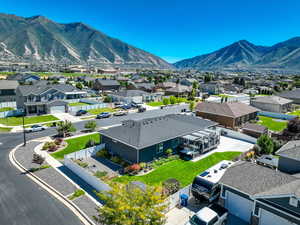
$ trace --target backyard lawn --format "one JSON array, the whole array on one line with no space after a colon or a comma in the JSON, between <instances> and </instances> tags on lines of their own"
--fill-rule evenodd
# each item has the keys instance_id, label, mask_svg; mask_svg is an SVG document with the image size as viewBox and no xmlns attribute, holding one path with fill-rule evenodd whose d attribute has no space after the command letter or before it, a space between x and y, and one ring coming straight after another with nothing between
<instances>
[{"instance_id":1,"label":"backyard lawn","mask_svg":"<svg viewBox=\"0 0 300 225\"><path fill-rule=\"evenodd\" d=\"M33 124L47 122L58 120L60 120L54 116L50 115L44 115L42 116L37 116L25 117L24 120L25 124ZM0 124L6 125L9 126L16 126L21 125L23 124L22 119L22 117L8 117L4 118L0 118Z\"/></svg>"},{"instance_id":2,"label":"backyard lawn","mask_svg":"<svg viewBox=\"0 0 300 225\"><path fill-rule=\"evenodd\" d=\"M0 108L0 112L4 112L14 110L14 108L10 107L2 107L4 108Z\"/></svg>"},{"instance_id":3,"label":"backyard lawn","mask_svg":"<svg viewBox=\"0 0 300 225\"><path fill-rule=\"evenodd\" d=\"M116 110L115 109L106 107L107 108L92 109L87 111L91 114L92 114L96 115L103 112L115 112Z\"/></svg>"},{"instance_id":4,"label":"backyard lawn","mask_svg":"<svg viewBox=\"0 0 300 225\"><path fill-rule=\"evenodd\" d=\"M265 126L270 130L273 131L281 131L287 127L287 121L284 121L279 119L271 118L272 117L259 116L259 119L258 124Z\"/></svg>"},{"instance_id":5,"label":"backyard lawn","mask_svg":"<svg viewBox=\"0 0 300 225\"><path fill-rule=\"evenodd\" d=\"M164 181L170 178L174 178L178 180L183 188L184 187L192 183L194 177L214 165L223 160L231 160L235 158L241 154L240 152L223 152L221 153L215 153L203 159L196 162L189 161L185 161L180 159L176 160L166 163L161 166L157 168L152 172L142 176L131 176L125 175L121 177L115 178L114 181L118 182L127 183L131 181L140 181L145 183L149 185L160 185Z\"/></svg>"},{"instance_id":6,"label":"backyard lawn","mask_svg":"<svg viewBox=\"0 0 300 225\"><path fill-rule=\"evenodd\" d=\"M297 111L294 111L290 113L287 114L292 115L299 116L300 118L300 110L295 110Z\"/></svg>"},{"instance_id":7,"label":"backyard lawn","mask_svg":"<svg viewBox=\"0 0 300 225\"><path fill-rule=\"evenodd\" d=\"M100 143L100 134L96 133L83 136L82 136L69 139L66 140L67 144L68 144L67 147L59 151L55 152L51 154L54 158L59 159L63 159L64 157L64 155L81 150L86 148L86 145L89 140L94 140L96 144L97 143Z\"/></svg>"},{"instance_id":8,"label":"backyard lawn","mask_svg":"<svg viewBox=\"0 0 300 225\"><path fill-rule=\"evenodd\" d=\"M69 103L68 106L85 106L89 105L89 104L81 102L76 102L74 103Z\"/></svg>"}]
</instances>

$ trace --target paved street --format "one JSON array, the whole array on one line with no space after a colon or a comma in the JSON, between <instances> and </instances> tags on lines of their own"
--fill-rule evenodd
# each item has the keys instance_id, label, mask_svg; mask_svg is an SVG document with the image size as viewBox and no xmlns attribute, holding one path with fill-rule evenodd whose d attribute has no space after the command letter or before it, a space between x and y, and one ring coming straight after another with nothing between
<instances>
[{"instance_id":1,"label":"paved street","mask_svg":"<svg viewBox=\"0 0 300 225\"><path fill-rule=\"evenodd\" d=\"M81 224L78 218L68 209L61 203L38 186L25 176L20 173L9 161L8 156L11 149L23 142L23 133L10 133L6 134L2 133L0 135L0 163L0 224L19 225L51 225L55 224L64 225L77 225ZM161 110L153 110L142 113L134 113L126 116L109 118L110 119L97 120L98 126L110 126L116 124L120 124L123 120L130 119L146 118L180 112L181 109L188 106L174 106L167 109ZM27 140L53 135L57 133L55 128L50 128L45 131L27 134L26 133ZM75 123L77 130L82 130L86 121Z\"/></svg>"}]
</instances>

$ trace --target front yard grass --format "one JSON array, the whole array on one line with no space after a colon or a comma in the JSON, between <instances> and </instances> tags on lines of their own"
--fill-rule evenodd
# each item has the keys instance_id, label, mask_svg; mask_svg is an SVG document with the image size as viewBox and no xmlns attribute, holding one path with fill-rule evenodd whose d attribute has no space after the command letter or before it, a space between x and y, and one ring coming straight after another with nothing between
<instances>
[{"instance_id":1,"label":"front yard grass","mask_svg":"<svg viewBox=\"0 0 300 225\"><path fill-rule=\"evenodd\" d=\"M51 154L54 158L59 159L63 159L64 157L64 155L81 150L86 148L86 144L87 144L89 140L91 140L95 141L95 143L99 144L100 142L100 134L96 133L92 134L73 138L65 140L67 143L68 144L66 148L63 149L58 151Z\"/></svg>"},{"instance_id":2,"label":"front yard grass","mask_svg":"<svg viewBox=\"0 0 300 225\"><path fill-rule=\"evenodd\" d=\"M85 106L89 105L89 104L81 102L77 102L73 103L68 103L68 106L72 106L70 107L75 106Z\"/></svg>"},{"instance_id":3,"label":"front yard grass","mask_svg":"<svg viewBox=\"0 0 300 225\"><path fill-rule=\"evenodd\" d=\"M158 101L156 102L148 102L147 105L154 107L163 106L164 105L162 101Z\"/></svg>"},{"instance_id":4,"label":"front yard grass","mask_svg":"<svg viewBox=\"0 0 300 225\"><path fill-rule=\"evenodd\" d=\"M91 114L92 114L96 115L99 114L103 112L115 112L116 110L115 109L106 107L107 108L92 109L87 111Z\"/></svg>"},{"instance_id":5,"label":"front yard grass","mask_svg":"<svg viewBox=\"0 0 300 225\"><path fill-rule=\"evenodd\" d=\"M151 185L155 185L153 186L159 185L166 180L170 178L174 178L178 180L183 188L184 187L192 183L194 177L214 165L223 160L231 160L235 158L241 154L240 152L226 152L218 153L220 152L210 155L203 159L196 162L186 161L179 159L166 163L161 166L157 168L153 171L145 175L139 176L132 176L126 175L119 177L115 178L113 181L124 183L127 183L131 181L140 181L146 184Z\"/></svg>"},{"instance_id":6,"label":"front yard grass","mask_svg":"<svg viewBox=\"0 0 300 225\"><path fill-rule=\"evenodd\" d=\"M4 108L0 108L0 112L4 112L14 110L14 108L10 107L2 107Z\"/></svg>"},{"instance_id":7,"label":"front yard grass","mask_svg":"<svg viewBox=\"0 0 300 225\"><path fill-rule=\"evenodd\" d=\"M257 123L261 125L266 126L269 130L274 131L281 131L287 127L287 121L275 121L280 119L278 119L273 118L264 116L259 116L259 121Z\"/></svg>"},{"instance_id":8,"label":"front yard grass","mask_svg":"<svg viewBox=\"0 0 300 225\"><path fill-rule=\"evenodd\" d=\"M0 127L0 133L3 132L10 132L12 128Z\"/></svg>"},{"instance_id":9,"label":"front yard grass","mask_svg":"<svg viewBox=\"0 0 300 225\"><path fill-rule=\"evenodd\" d=\"M50 115L44 115L40 116L36 116L26 117L24 119L25 124L34 124L59 120L59 119L54 116ZM0 124L3 124L9 126L18 126L23 124L22 121L22 117L7 117L5 118L0 118Z\"/></svg>"}]
</instances>

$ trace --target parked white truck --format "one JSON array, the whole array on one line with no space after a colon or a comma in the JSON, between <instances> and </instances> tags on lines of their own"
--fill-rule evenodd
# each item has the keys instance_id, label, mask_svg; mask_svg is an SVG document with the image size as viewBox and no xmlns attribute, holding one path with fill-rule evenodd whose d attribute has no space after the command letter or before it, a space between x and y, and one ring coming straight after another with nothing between
<instances>
[{"instance_id":1,"label":"parked white truck","mask_svg":"<svg viewBox=\"0 0 300 225\"><path fill-rule=\"evenodd\" d=\"M190 220L184 225L226 225L227 221L228 211L224 208L218 205L214 204L211 205L203 208L191 217Z\"/></svg>"}]
</instances>

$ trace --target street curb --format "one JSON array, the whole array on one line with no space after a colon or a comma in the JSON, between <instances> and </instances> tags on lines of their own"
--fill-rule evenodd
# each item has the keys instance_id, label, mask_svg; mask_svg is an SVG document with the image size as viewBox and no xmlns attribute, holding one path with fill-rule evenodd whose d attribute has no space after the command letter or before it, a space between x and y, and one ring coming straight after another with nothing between
<instances>
[{"instance_id":1,"label":"street curb","mask_svg":"<svg viewBox=\"0 0 300 225\"><path fill-rule=\"evenodd\" d=\"M26 168L22 166L22 164L17 161L14 154L17 149L23 145L24 144L20 144L10 151L9 155L9 159L12 164L18 169L22 172L25 172L28 177L34 182L40 186L50 194L60 201L76 215L84 225L95 225L95 224L82 210L66 197L59 192L54 188L41 179L31 172L26 169Z\"/></svg>"}]
</instances>

